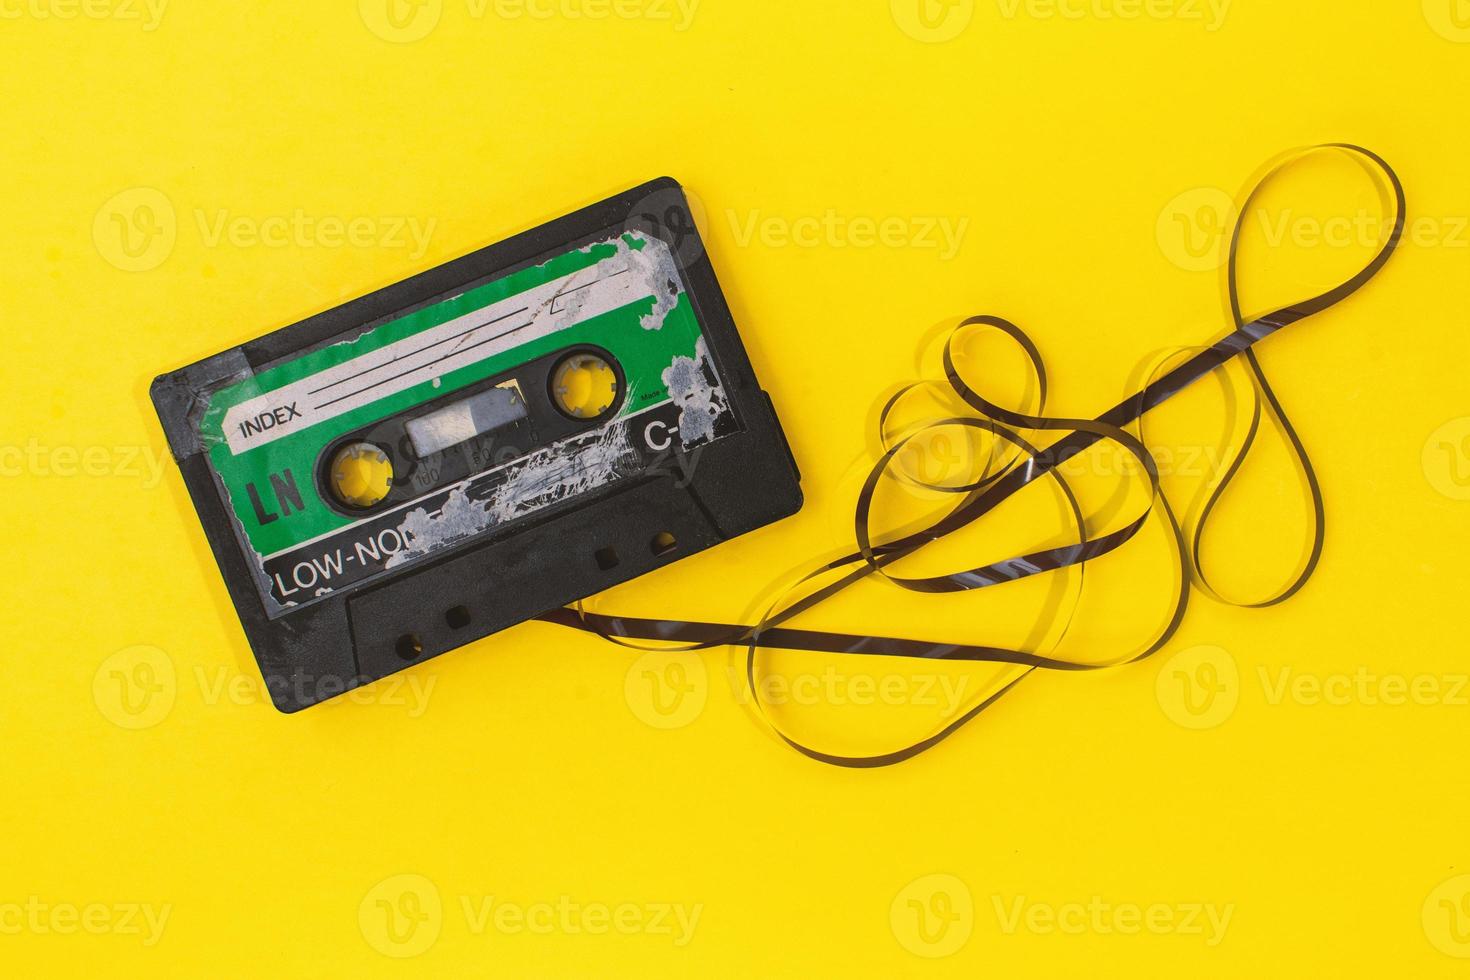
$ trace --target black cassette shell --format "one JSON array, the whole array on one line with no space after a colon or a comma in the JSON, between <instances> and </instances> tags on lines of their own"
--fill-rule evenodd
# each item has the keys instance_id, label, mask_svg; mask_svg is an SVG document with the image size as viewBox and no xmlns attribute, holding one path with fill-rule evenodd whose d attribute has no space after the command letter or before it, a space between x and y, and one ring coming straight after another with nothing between
<instances>
[{"instance_id":1,"label":"black cassette shell","mask_svg":"<svg viewBox=\"0 0 1470 980\"><path fill-rule=\"evenodd\" d=\"M760 388L681 187L672 178L661 178L154 380L151 396L273 703L284 712L299 710L790 516L802 506L799 472L768 395ZM200 422L212 393L292 356L334 342L396 314L423 307L471 284L517 271L562 246L575 247L620 227L667 243L738 427L686 456L595 490L509 526L489 529L429 559L366 583L345 587L309 604L270 614L259 589L260 570L249 565L240 544L238 520L224 501L200 437Z\"/></svg>"}]
</instances>

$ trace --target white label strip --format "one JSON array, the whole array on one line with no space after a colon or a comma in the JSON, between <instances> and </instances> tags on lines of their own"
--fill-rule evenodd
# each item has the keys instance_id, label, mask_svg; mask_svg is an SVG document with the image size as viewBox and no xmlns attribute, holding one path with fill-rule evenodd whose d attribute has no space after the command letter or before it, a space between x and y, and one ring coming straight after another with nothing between
<instances>
[{"instance_id":1,"label":"white label strip","mask_svg":"<svg viewBox=\"0 0 1470 980\"><path fill-rule=\"evenodd\" d=\"M659 280L661 261L648 252L668 251L665 242L650 238L639 253L618 238L618 254L591 267L534 288L350 360L276 390L249 399L227 410L223 425L227 444L235 456L466 366L646 298L660 296L665 286Z\"/></svg>"}]
</instances>

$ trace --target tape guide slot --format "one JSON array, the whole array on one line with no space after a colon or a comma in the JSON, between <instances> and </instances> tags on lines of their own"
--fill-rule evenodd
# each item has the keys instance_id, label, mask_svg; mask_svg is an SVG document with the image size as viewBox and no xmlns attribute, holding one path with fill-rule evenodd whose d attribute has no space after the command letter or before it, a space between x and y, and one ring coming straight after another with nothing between
<instances>
[{"instance_id":1,"label":"tape guide slot","mask_svg":"<svg viewBox=\"0 0 1470 980\"><path fill-rule=\"evenodd\" d=\"M498 375L342 435L328 443L319 456L316 481L322 502L348 516L361 517L384 511L461 482L477 474L515 462L556 443L597 429L619 410L626 396L624 376L610 352L582 343L535 359ZM616 379L614 398L595 416L577 417L559 408L554 383L561 366L576 358L591 356L610 366ZM356 504L342 489L352 474L342 472L344 454L355 447L381 452L389 472L388 491L366 507Z\"/></svg>"}]
</instances>

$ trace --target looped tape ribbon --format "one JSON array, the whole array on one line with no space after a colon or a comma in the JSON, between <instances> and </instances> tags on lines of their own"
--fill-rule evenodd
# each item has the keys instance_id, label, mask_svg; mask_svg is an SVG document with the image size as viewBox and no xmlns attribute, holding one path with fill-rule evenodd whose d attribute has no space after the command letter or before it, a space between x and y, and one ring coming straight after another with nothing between
<instances>
[{"instance_id":1,"label":"looped tape ribbon","mask_svg":"<svg viewBox=\"0 0 1470 980\"><path fill-rule=\"evenodd\" d=\"M888 438L888 421L899 401L917 385L900 389L883 408L879 421L884 452L870 471L857 498L854 519L856 550L810 572L787 590L754 625L612 616L589 612L580 605L544 613L541 620L595 634L620 645L642 649L636 641L681 644L684 651L744 645L747 683L755 709L776 735L797 751L820 762L851 768L877 768L909 760L950 737L1036 670L1093 671L1134 663L1152 656L1168 643L1183 622L1192 587L1229 604L1257 609L1287 601L1308 583L1320 560L1326 533L1322 490L1305 448L1269 382L1254 347L1281 329L1333 307L1369 283L1389 261L1404 232L1406 201L1401 181L1386 161L1363 147L1335 142L1291 152L1268 165L1239 208L1224 273L1232 331L1169 370L1157 372L1142 389L1092 420L1045 415L1047 376L1040 350L1018 326L996 315L966 318L945 341L943 360L946 383L970 413L925 423L894 441ZM1176 587L1166 625L1142 648L1105 663L1079 663L1023 649L802 629L786 625L803 613L872 575L919 594L968 592L1087 564L1121 548L1153 520L1163 521L1176 556ZM768 712L757 683L761 649L1015 665L1026 670L922 740L880 755L848 756L819 751L787 735ZM1241 235L1252 206L1271 182L1301 159L1324 152L1348 154L1390 193L1394 210L1392 225L1373 258L1354 276L1326 291L1246 322L1237 283ZM1202 541L1211 517L1256 441L1264 416L1283 433L1312 504L1311 546L1301 569L1292 580L1266 598L1242 601L1225 597L1211 584L1202 558ZM1159 467L1144 440L1126 429L1154 408L1239 357L1253 383L1250 425L1191 525L1184 527L1160 485ZM1007 447L1005 463L965 486L925 486L955 496L957 503L943 517L889 541L874 542L870 526L874 497L901 452L915 439L939 427L977 430ZM1050 479L1065 501L1073 536L1067 543L954 573L929 577L901 577L889 571L893 564L973 524L1027 485ZM1148 503L1117 527L1089 536L1083 509L1060 467L1100 442L1112 443L1134 460L1149 484ZM996 330L1018 346L1029 361L1039 398L1035 414L1003 408L977 393L956 369L956 337L975 328ZM1070 612L1049 648L1053 650L1070 624Z\"/></svg>"}]
</instances>

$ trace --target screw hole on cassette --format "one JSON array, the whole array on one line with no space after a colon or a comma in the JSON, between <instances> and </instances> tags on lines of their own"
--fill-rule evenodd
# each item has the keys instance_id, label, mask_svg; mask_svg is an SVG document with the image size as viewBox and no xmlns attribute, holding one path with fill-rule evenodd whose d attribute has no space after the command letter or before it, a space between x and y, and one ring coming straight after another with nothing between
<instances>
[{"instance_id":1,"label":"screw hole on cassette","mask_svg":"<svg viewBox=\"0 0 1470 980\"><path fill-rule=\"evenodd\" d=\"M609 571L615 568L619 565L620 561L619 555L615 549L611 547L605 547L595 552L595 557L598 567L604 571Z\"/></svg>"},{"instance_id":2,"label":"screw hole on cassette","mask_svg":"<svg viewBox=\"0 0 1470 980\"><path fill-rule=\"evenodd\" d=\"M460 605L447 610L444 615L445 622L452 629L462 629L470 625L472 618L470 611L467 607Z\"/></svg>"},{"instance_id":3,"label":"screw hole on cassette","mask_svg":"<svg viewBox=\"0 0 1470 980\"><path fill-rule=\"evenodd\" d=\"M409 633L400 637L396 645L396 651L399 657L405 661L416 661L423 653L423 643L417 634Z\"/></svg>"},{"instance_id":4,"label":"screw hole on cassette","mask_svg":"<svg viewBox=\"0 0 1470 980\"><path fill-rule=\"evenodd\" d=\"M658 557L664 557L674 552L677 548L677 540L672 533L666 531L659 533L653 537L650 543L650 548L653 554Z\"/></svg>"}]
</instances>

